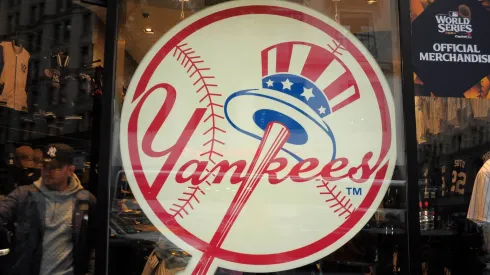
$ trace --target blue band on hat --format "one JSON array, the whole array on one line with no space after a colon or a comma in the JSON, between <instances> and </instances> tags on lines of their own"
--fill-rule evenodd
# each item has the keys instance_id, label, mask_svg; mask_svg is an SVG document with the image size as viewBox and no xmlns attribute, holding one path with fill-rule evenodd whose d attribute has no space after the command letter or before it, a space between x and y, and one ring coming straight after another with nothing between
<instances>
[{"instance_id":1,"label":"blue band on hat","mask_svg":"<svg viewBox=\"0 0 490 275\"><path fill-rule=\"evenodd\" d=\"M253 119L257 126L258 126L265 131L267 126L270 122L278 122L284 125L288 128L290 132L290 136L286 142L296 145L301 145L305 144L308 140L308 135L305 129L295 120L287 115L281 113L273 110L267 109L262 109L255 112Z\"/></svg>"}]
</instances>

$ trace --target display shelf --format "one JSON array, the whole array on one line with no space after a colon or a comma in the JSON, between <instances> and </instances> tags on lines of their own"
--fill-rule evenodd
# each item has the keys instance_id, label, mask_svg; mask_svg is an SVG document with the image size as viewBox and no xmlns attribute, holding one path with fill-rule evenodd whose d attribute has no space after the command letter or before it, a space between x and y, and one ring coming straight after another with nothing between
<instances>
[{"instance_id":1,"label":"display shelf","mask_svg":"<svg viewBox=\"0 0 490 275\"><path fill-rule=\"evenodd\" d=\"M435 236L433 237L442 236L453 236L458 235L458 232L454 230L422 230L421 232L421 236L431 236L429 237Z\"/></svg>"},{"instance_id":2,"label":"display shelf","mask_svg":"<svg viewBox=\"0 0 490 275\"><path fill-rule=\"evenodd\" d=\"M384 235L401 235L405 234L406 231L403 229L399 229L397 228L392 230L391 228L366 228L362 229L362 233L363 232L371 234Z\"/></svg>"},{"instance_id":3,"label":"display shelf","mask_svg":"<svg viewBox=\"0 0 490 275\"><path fill-rule=\"evenodd\" d=\"M467 196L454 196L452 197L440 197L433 200L433 206L454 206L469 205L469 204L471 197Z\"/></svg>"}]
</instances>

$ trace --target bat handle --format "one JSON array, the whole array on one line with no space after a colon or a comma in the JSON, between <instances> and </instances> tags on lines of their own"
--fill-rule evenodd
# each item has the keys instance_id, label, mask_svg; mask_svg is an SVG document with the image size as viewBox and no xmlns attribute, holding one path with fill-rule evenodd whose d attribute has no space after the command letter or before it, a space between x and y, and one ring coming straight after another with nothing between
<instances>
[{"instance_id":1,"label":"bat handle","mask_svg":"<svg viewBox=\"0 0 490 275\"><path fill-rule=\"evenodd\" d=\"M221 247L225 239L246 203L262 178L264 170L268 167L269 163L274 159L288 139L290 135L290 130L283 124L276 122L272 122L267 125L260 143L248 170L247 171L246 178L239 188L221 223L210 242L210 249ZM196 267L191 274L196 275L203 275L207 273L215 257L205 252Z\"/></svg>"}]
</instances>

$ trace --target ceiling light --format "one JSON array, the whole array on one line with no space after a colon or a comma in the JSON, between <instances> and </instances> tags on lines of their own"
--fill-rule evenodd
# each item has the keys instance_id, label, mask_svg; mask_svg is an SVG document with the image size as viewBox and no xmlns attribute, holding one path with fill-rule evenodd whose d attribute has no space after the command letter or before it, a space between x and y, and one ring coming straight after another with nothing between
<instances>
[{"instance_id":1,"label":"ceiling light","mask_svg":"<svg viewBox=\"0 0 490 275\"><path fill-rule=\"evenodd\" d=\"M154 34L154 32L152 28L145 28L144 31L145 33L150 34Z\"/></svg>"},{"instance_id":2,"label":"ceiling light","mask_svg":"<svg viewBox=\"0 0 490 275\"><path fill-rule=\"evenodd\" d=\"M77 115L73 115L71 116L65 116L65 120L81 120L83 119L82 116Z\"/></svg>"},{"instance_id":3,"label":"ceiling light","mask_svg":"<svg viewBox=\"0 0 490 275\"><path fill-rule=\"evenodd\" d=\"M369 4L373 4L377 3L377 0L368 0L367 3Z\"/></svg>"}]
</instances>

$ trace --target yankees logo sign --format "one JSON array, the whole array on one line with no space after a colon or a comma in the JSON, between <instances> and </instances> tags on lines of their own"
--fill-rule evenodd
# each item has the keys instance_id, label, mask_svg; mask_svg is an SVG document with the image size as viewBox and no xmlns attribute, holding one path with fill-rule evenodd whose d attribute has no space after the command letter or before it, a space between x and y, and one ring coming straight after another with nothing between
<instances>
[{"instance_id":1,"label":"yankees logo sign","mask_svg":"<svg viewBox=\"0 0 490 275\"><path fill-rule=\"evenodd\" d=\"M302 6L282 1L233 1L206 9L179 24L163 36L146 55L134 75L128 90L122 113L120 138L124 169L135 197L150 220L169 240L190 253L192 257L184 273L193 274L213 274L218 267L241 271L265 272L291 269L310 263L335 251L359 232L375 211L387 190L396 160L393 97L381 71L366 49L349 32L327 17Z\"/></svg>"}]
</instances>

